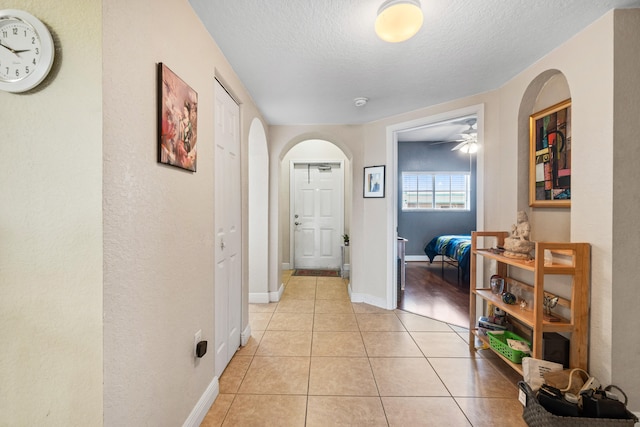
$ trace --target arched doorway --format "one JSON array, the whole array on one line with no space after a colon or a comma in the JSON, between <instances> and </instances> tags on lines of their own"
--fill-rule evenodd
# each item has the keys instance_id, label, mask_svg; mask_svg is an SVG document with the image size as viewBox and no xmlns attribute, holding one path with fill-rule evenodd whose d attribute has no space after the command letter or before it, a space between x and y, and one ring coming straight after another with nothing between
<instances>
[{"instance_id":1,"label":"arched doorway","mask_svg":"<svg viewBox=\"0 0 640 427\"><path fill-rule=\"evenodd\" d=\"M290 147L283 156L280 164L279 207L280 241L282 265L283 271L299 267L328 268L343 268L348 259L343 259L341 255L342 234L349 234L350 217L351 185L350 161L342 150L331 142L323 139L305 139ZM314 211L317 219L312 218ZM304 210L311 211L305 215Z\"/></svg>"}]
</instances>

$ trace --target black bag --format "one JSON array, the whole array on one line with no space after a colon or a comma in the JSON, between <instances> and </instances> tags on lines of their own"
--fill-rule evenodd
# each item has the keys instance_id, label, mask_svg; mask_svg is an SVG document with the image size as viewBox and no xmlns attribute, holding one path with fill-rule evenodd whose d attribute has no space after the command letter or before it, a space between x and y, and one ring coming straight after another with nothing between
<instances>
[{"instance_id":1,"label":"black bag","mask_svg":"<svg viewBox=\"0 0 640 427\"><path fill-rule=\"evenodd\" d=\"M581 392L583 410L582 415L586 417L599 418L604 418L623 419L628 417L626 406L627 397L622 390L615 386L609 386L603 390L601 389L592 389ZM612 397L609 392L612 387L614 387L622 393L624 397L624 402Z\"/></svg>"},{"instance_id":2,"label":"black bag","mask_svg":"<svg viewBox=\"0 0 640 427\"><path fill-rule=\"evenodd\" d=\"M537 396L539 403L549 412L555 415L562 416L569 416L576 417L580 415L580 409L578 405L567 401L560 390L544 383L539 390Z\"/></svg>"}]
</instances>

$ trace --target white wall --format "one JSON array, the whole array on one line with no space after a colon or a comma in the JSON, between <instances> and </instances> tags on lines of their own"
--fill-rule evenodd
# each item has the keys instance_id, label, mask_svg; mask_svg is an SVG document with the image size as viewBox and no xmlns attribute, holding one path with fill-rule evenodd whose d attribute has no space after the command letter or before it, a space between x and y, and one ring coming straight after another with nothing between
<instances>
[{"instance_id":1,"label":"white wall","mask_svg":"<svg viewBox=\"0 0 640 427\"><path fill-rule=\"evenodd\" d=\"M214 376L214 253L214 77L218 76L241 105L241 141L243 204L243 230L247 228L247 151L249 128L257 113L248 95L186 0L166 0L160 4L153 0L110 0L104 2L104 29L103 52L104 74L104 267L105 426L134 425L181 426L203 395L217 380ZM157 164L156 65L162 61L198 93L198 154L197 173ZM210 342L210 350L205 357L196 361L192 355L194 334L202 329L202 338ZM243 265L243 307L232 308L243 312L243 326L247 324L247 268ZM243 233L245 252L248 237Z\"/></svg>"},{"instance_id":2,"label":"white wall","mask_svg":"<svg viewBox=\"0 0 640 427\"><path fill-rule=\"evenodd\" d=\"M102 323L102 126L101 3L65 0L58 2L0 0L0 9L13 8L23 9L39 17L52 31L56 45L56 57L53 71L40 87L29 93L15 94L0 92L0 120L2 132L0 149L0 343L0 426L54 425L102 425L103 344Z\"/></svg>"},{"instance_id":3,"label":"white wall","mask_svg":"<svg viewBox=\"0 0 640 427\"><path fill-rule=\"evenodd\" d=\"M248 256L246 262L248 269L248 287L249 295L248 299L250 303L268 303L270 299L268 287L268 257L264 255L268 254L268 225L269 221L268 208L268 179L269 157L267 147L267 139L262 122L257 118L252 121L249 133L248 154L248 195L249 199L248 208Z\"/></svg>"}]
</instances>

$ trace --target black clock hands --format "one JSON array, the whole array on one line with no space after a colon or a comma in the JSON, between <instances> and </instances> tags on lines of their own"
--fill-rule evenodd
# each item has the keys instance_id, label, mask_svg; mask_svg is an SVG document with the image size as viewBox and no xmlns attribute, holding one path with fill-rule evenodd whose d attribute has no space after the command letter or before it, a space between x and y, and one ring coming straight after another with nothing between
<instances>
[{"instance_id":1,"label":"black clock hands","mask_svg":"<svg viewBox=\"0 0 640 427\"><path fill-rule=\"evenodd\" d=\"M4 43L0 42L0 46L8 50L14 54L17 55L20 53L26 52L30 51L30 49L16 50L3 44Z\"/></svg>"}]
</instances>

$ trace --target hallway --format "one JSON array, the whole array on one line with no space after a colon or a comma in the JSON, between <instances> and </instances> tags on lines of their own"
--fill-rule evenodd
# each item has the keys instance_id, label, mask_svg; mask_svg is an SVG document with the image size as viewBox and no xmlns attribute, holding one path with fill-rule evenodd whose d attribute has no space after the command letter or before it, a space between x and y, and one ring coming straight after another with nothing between
<instances>
[{"instance_id":1,"label":"hallway","mask_svg":"<svg viewBox=\"0 0 640 427\"><path fill-rule=\"evenodd\" d=\"M470 354L467 343L468 333L466 329L398 310L389 311L368 305L349 302L346 281L338 278L292 277L288 271L283 278L285 290L279 303L249 305L249 316L252 334L248 344L237 352L220 379L220 393L201 426L255 426L259 425L302 426L356 425L369 426L491 426L495 425L524 426L516 385L519 376L488 350Z\"/></svg>"}]
</instances>

